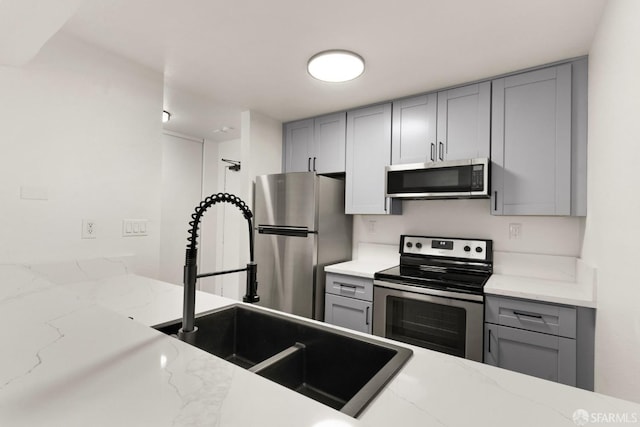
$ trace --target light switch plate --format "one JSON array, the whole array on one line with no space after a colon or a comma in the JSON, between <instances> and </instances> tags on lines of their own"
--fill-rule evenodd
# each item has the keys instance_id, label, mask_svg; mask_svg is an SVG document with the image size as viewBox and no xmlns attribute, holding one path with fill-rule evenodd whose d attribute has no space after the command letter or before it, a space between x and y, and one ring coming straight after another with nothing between
<instances>
[{"instance_id":1,"label":"light switch plate","mask_svg":"<svg viewBox=\"0 0 640 427\"><path fill-rule=\"evenodd\" d=\"M147 219L124 219L122 229L122 237L132 237L147 236L149 228Z\"/></svg>"}]
</instances>

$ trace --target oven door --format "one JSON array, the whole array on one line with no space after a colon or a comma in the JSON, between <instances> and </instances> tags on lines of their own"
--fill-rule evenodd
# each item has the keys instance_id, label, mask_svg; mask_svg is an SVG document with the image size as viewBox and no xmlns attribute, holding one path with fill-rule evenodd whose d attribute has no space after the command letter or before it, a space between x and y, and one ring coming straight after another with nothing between
<instances>
[{"instance_id":1,"label":"oven door","mask_svg":"<svg viewBox=\"0 0 640 427\"><path fill-rule=\"evenodd\" d=\"M380 336L445 353L481 362L483 358L483 318L484 314L483 297L474 295L459 295L476 300L464 300L455 298L453 293L412 286L379 281L374 281L373 334Z\"/></svg>"}]
</instances>

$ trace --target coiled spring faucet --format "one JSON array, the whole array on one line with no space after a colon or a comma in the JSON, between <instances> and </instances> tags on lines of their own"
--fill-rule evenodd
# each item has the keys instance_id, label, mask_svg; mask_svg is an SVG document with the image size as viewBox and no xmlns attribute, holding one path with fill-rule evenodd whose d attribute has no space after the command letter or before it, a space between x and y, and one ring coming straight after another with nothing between
<instances>
[{"instance_id":1,"label":"coiled spring faucet","mask_svg":"<svg viewBox=\"0 0 640 427\"><path fill-rule=\"evenodd\" d=\"M253 214L244 201L234 195L226 193L218 193L207 197L195 208L195 212L191 216L188 243L186 251L183 280L184 288L183 315L182 326L178 333L178 337L185 342L194 343L197 329L194 323L195 319L195 304L196 280L200 278L245 271L247 272L246 293L243 298L243 302L255 303L261 300L257 294L257 266L254 260L254 246L252 218ZM199 224L204 213L208 208L217 203L229 203L239 208L248 223L250 260L246 267L230 270L199 274L197 272L197 241Z\"/></svg>"}]
</instances>

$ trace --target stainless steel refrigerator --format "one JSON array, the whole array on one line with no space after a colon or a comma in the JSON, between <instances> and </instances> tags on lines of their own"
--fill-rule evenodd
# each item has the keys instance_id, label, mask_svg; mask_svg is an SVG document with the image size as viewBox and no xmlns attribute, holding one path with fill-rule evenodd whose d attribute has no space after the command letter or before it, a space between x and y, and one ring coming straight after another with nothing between
<instances>
[{"instance_id":1,"label":"stainless steel refrigerator","mask_svg":"<svg viewBox=\"0 0 640 427\"><path fill-rule=\"evenodd\" d=\"M255 260L257 264L258 293L261 299L259 305L318 320L324 320L325 265L351 260L352 240L352 217L344 214L344 180L321 176L311 172L294 173L264 175L256 177L255 202Z\"/></svg>"}]
</instances>

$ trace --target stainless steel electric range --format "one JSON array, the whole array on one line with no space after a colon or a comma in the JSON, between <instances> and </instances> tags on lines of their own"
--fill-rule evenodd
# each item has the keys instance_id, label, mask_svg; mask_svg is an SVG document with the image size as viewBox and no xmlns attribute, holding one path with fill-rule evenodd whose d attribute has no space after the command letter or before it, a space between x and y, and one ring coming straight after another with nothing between
<instances>
[{"instance_id":1,"label":"stainless steel electric range","mask_svg":"<svg viewBox=\"0 0 640 427\"><path fill-rule=\"evenodd\" d=\"M492 240L484 240L402 235L400 239L400 265L376 273L374 279L373 334L418 346L482 362L483 346L484 286L492 273L493 265Z\"/></svg>"}]
</instances>

